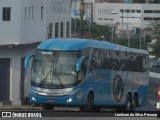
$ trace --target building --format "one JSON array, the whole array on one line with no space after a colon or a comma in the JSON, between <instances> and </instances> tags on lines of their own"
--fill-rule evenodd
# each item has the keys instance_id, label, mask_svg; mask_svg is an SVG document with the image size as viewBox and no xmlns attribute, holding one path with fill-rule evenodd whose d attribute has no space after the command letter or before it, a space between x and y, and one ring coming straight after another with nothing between
<instances>
[{"instance_id":1,"label":"building","mask_svg":"<svg viewBox=\"0 0 160 120\"><path fill-rule=\"evenodd\" d=\"M134 1L132 0L124 0L121 2L126 3L132 3Z\"/></svg>"},{"instance_id":2,"label":"building","mask_svg":"<svg viewBox=\"0 0 160 120\"><path fill-rule=\"evenodd\" d=\"M95 3L95 0L83 0L84 4L84 13L83 11L84 14L83 19L89 21L93 21L93 3ZM80 3L81 5L80 1L82 0L72 0L72 14L71 12L72 18L76 18L80 19Z\"/></svg>"},{"instance_id":3,"label":"building","mask_svg":"<svg viewBox=\"0 0 160 120\"><path fill-rule=\"evenodd\" d=\"M14 104L21 104L28 92L29 81L30 71L27 72L27 76L25 76L24 64L24 60L25 56L29 54L33 54L37 45L42 41L49 38L57 38L55 37L63 38L71 36L71 15L70 17L71 9L71 1L65 0L14 0L14 2L11 0L0 0L1 5L0 6L0 64L0 102L8 102Z\"/></svg>"},{"instance_id":4,"label":"building","mask_svg":"<svg viewBox=\"0 0 160 120\"><path fill-rule=\"evenodd\" d=\"M108 3L112 0L95 0L95 3L99 3L108 2Z\"/></svg>"},{"instance_id":5,"label":"building","mask_svg":"<svg viewBox=\"0 0 160 120\"><path fill-rule=\"evenodd\" d=\"M139 34L140 32L140 30L142 30L147 27L150 23L151 22L156 20L160 20L160 12L159 7L160 9L160 4L139 4L115 3L95 3L93 8L94 13L93 14L93 21L98 24L103 25L109 25L112 27L114 27L118 25L120 26L119 28L120 30L125 32L127 29L134 34Z\"/></svg>"},{"instance_id":6,"label":"building","mask_svg":"<svg viewBox=\"0 0 160 120\"><path fill-rule=\"evenodd\" d=\"M111 27L115 27L119 26L118 29L120 31L116 31L116 33L122 36L125 36L129 33L131 36L137 34L141 34L144 36L149 32L145 31L144 32L144 28L147 28L151 21L160 20L160 12L159 7L160 9L160 4L153 4L143 3L145 4L131 3L134 1L130 0L89 0L91 1L84 0L85 5L84 10L84 14L83 19L88 21L88 23L93 23L93 22L100 25L108 25ZM73 0L72 3L72 18L79 18L80 20L80 0ZM113 2L115 3L110 3ZM119 3L122 2L124 3ZM75 22L76 24L76 19Z\"/></svg>"},{"instance_id":7,"label":"building","mask_svg":"<svg viewBox=\"0 0 160 120\"><path fill-rule=\"evenodd\" d=\"M95 3L101 3L105 2L110 3L132 3L134 1L132 0L96 0Z\"/></svg>"}]
</instances>

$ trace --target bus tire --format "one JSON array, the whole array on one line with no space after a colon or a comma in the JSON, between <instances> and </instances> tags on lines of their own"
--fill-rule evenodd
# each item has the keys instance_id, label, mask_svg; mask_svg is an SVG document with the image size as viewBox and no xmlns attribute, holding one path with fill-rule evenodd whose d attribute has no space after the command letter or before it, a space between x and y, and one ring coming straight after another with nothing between
<instances>
[{"instance_id":1,"label":"bus tire","mask_svg":"<svg viewBox=\"0 0 160 120\"><path fill-rule=\"evenodd\" d=\"M124 107L124 111L132 111L132 96L129 94L128 93L126 100L126 105Z\"/></svg>"},{"instance_id":2,"label":"bus tire","mask_svg":"<svg viewBox=\"0 0 160 120\"><path fill-rule=\"evenodd\" d=\"M45 110L53 110L55 106L50 104L44 104L46 105L42 105L42 109Z\"/></svg>"},{"instance_id":3,"label":"bus tire","mask_svg":"<svg viewBox=\"0 0 160 120\"><path fill-rule=\"evenodd\" d=\"M136 111L135 110L138 104L138 96L135 94L132 100L132 111Z\"/></svg>"},{"instance_id":4,"label":"bus tire","mask_svg":"<svg viewBox=\"0 0 160 120\"><path fill-rule=\"evenodd\" d=\"M90 92L87 97L87 101L85 106L80 106L79 108L82 112L87 111L92 111L93 109L94 98L92 93Z\"/></svg>"}]
</instances>

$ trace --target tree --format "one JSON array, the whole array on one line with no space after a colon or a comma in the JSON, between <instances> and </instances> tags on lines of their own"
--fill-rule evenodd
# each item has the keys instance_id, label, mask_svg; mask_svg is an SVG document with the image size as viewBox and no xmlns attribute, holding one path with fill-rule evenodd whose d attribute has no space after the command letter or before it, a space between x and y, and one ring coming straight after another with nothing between
<instances>
[{"instance_id":1,"label":"tree","mask_svg":"<svg viewBox=\"0 0 160 120\"><path fill-rule=\"evenodd\" d=\"M90 31L93 35L95 39L100 40L105 40L110 41L111 40L110 37L107 36L111 36L111 28L110 28L107 26L99 25L95 23L90 23ZM83 24L83 31L89 31L89 23L86 21L84 21ZM76 31L80 31L80 20L78 19L76 19ZM72 27L71 25L72 31L75 31L75 19L72 19Z\"/></svg>"},{"instance_id":2,"label":"tree","mask_svg":"<svg viewBox=\"0 0 160 120\"><path fill-rule=\"evenodd\" d=\"M130 38L130 48L133 48L140 49L140 38L138 37L132 37L134 38ZM118 39L113 42L116 44L118 44L123 46L127 46L128 48L128 39L126 38L124 39ZM141 49L147 50L147 45L150 41L151 43L151 38L148 36L146 36L146 40L144 44L143 37L141 42L142 48Z\"/></svg>"},{"instance_id":3,"label":"tree","mask_svg":"<svg viewBox=\"0 0 160 120\"><path fill-rule=\"evenodd\" d=\"M151 25L150 30L151 28L154 33L152 34L154 34L154 38L157 39L155 46L154 44L152 48L154 50L150 53L153 55L157 57L158 59L160 56L160 21L154 21L156 22L152 22Z\"/></svg>"}]
</instances>

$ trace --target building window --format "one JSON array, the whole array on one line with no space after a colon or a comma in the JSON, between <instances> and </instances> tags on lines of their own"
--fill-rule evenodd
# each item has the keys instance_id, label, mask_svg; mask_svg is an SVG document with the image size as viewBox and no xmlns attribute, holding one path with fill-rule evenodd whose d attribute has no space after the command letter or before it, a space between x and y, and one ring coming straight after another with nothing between
<instances>
[{"instance_id":1,"label":"building window","mask_svg":"<svg viewBox=\"0 0 160 120\"><path fill-rule=\"evenodd\" d=\"M141 10L136 10L137 13L141 13Z\"/></svg>"},{"instance_id":2,"label":"building window","mask_svg":"<svg viewBox=\"0 0 160 120\"><path fill-rule=\"evenodd\" d=\"M98 20L103 20L103 18L98 18Z\"/></svg>"},{"instance_id":3,"label":"building window","mask_svg":"<svg viewBox=\"0 0 160 120\"><path fill-rule=\"evenodd\" d=\"M69 39L70 31L70 22L67 22L66 25L66 37L68 37Z\"/></svg>"},{"instance_id":4,"label":"building window","mask_svg":"<svg viewBox=\"0 0 160 120\"><path fill-rule=\"evenodd\" d=\"M160 10L154 10L154 13L160 13Z\"/></svg>"},{"instance_id":5,"label":"building window","mask_svg":"<svg viewBox=\"0 0 160 120\"><path fill-rule=\"evenodd\" d=\"M144 20L152 21L154 19L151 17L144 17Z\"/></svg>"},{"instance_id":6,"label":"building window","mask_svg":"<svg viewBox=\"0 0 160 120\"><path fill-rule=\"evenodd\" d=\"M34 7L32 7L32 19L33 21L34 11Z\"/></svg>"},{"instance_id":7,"label":"building window","mask_svg":"<svg viewBox=\"0 0 160 120\"><path fill-rule=\"evenodd\" d=\"M44 7L42 5L41 10L41 20L43 20L43 16L44 12L43 14L44 10Z\"/></svg>"},{"instance_id":8,"label":"building window","mask_svg":"<svg viewBox=\"0 0 160 120\"><path fill-rule=\"evenodd\" d=\"M153 10L144 10L144 13L153 13Z\"/></svg>"},{"instance_id":9,"label":"building window","mask_svg":"<svg viewBox=\"0 0 160 120\"><path fill-rule=\"evenodd\" d=\"M29 5L29 20L30 20L31 8Z\"/></svg>"},{"instance_id":10,"label":"building window","mask_svg":"<svg viewBox=\"0 0 160 120\"><path fill-rule=\"evenodd\" d=\"M58 35L59 31L59 23L55 23L55 38L58 38L59 34Z\"/></svg>"},{"instance_id":11,"label":"building window","mask_svg":"<svg viewBox=\"0 0 160 120\"><path fill-rule=\"evenodd\" d=\"M158 20L159 22L160 18L154 18L155 22L156 21Z\"/></svg>"},{"instance_id":12,"label":"building window","mask_svg":"<svg viewBox=\"0 0 160 120\"><path fill-rule=\"evenodd\" d=\"M123 11L124 13L124 9L120 9L121 14Z\"/></svg>"},{"instance_id":13,"label":"building window","mask_svg":"<svg viewBox=\"0 0 160 120\"><path fill-rule=\"evenodd\" d=\"M48 32L49 30L48 35L48 39L52 38L52 29L53 23L49 23Z\"/></svg>"},{"instance_id":14,"label":"building window","mask_svg":"<svg viewBox=\"0 0 160 120\"><path fill-rule=\"evenodd\" d=\"M130 13L130 10L126 10L126 13Z\"/></svg>"},{"instance_id":15,"label":"building window","mask_svg":"<svg viewBox=\"0 0 160 120\"><path fill-rule=\"evenodd\" d=\"M2 17L3 21L10 21L11 19L11 8L9 7L4 7L3 10L3 16Z\"/></svg>"},{"instance_id":16,"label":"building window","mask_svg":"<svg viewBox=\"0 0 160 120\"><path fill-rule=\"evenodd\" d=\"M27 7L25 7L25 22L27 18Z\"/></svg>"},{"instance_id":17,"label":"building window","mask_svg":"<svg viewBox=\"0 0 160 120\"><path fill-rule=\"evenodd\" d=\"M63 22L61 22L60 27L60 37L63 38L64 36L63 30L64 26L63 28Z\"/></svg>"},{"instance_id":18,"label":"building window","mask_svg":"<svg viewBox=\"0 0 160 120\"><path fill-rule=\"evenodd\" d=\"M131 13L135 13L135 10L131 10Z\"/></svg>"}]
</instances>

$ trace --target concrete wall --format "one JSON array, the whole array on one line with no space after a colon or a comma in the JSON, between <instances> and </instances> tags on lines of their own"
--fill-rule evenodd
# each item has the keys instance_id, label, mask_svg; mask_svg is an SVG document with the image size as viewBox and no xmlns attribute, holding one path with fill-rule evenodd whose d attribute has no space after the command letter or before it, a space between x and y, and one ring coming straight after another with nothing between
<instances>
[{"instance_id":1,"label":"concrete wall","mask_svg":"<svg viewBox=\"0 0 160 120\"><path fill-rule=\"evenodd\" d=\"M21 0L0 0L0 43L1 45L6 44L10 44L19 43L20 41L20 30L21 32L20 25L21 20L20 22L21 7L20 9ZM5 7L11 7L11 21L2 21L2 8Z\"/></svg>"},{"instance_id":2,"label":"concrete wall","mask_svg":"<svg viewBox=\"0 0 160 120\"><path fill-rule=\"evenodd\" d=\"M26 55L34 53L35 49L29 49L31 50L25 49L27 50L23 49L24 50L20 49L6 48L0 48L0 58L10 58L10 102L11 100L13 105L21 104L20 95L20 91L21 87L20 89L21 77L21 58L24 58ZM26 87L27 86L29 86L29 82L30 82L28 78L27 80L26 86L25 84L24 88L25 86L27 89L25 90L25 94L28 94L28 88ZM28 73L28 77L30 76L30 70Z\"/></svg>"},{"instance_id":3,"label":"concrete wall","mask_svg":"<svg viewBox=\"0 0 160 120\"><path fill-rule=\"evenodd\" d=\"M48 29L49 23L53 23L53 25L58 22L59 23L64 22L64 33L66 33L66 22L71 22L70 13L71 15L71 1L65 0L0 0L0 45L13 44L20 44L33 43L38 41L42 41L48 38L47 33L48 35ZM11 9L11 20L9 21L2 21L2 8L5 7L10 7ZM41 7L43 7L43 19L41 19ZM54 34L54 30L55 32L54 25L52 29L53 33L53 38L55 37ZM71 30L71 23L70 25L70 32ZM66 37L66 34L63 36Z\"/></svg>"},{"instance_id":4,"label":"concrete wall","mask_svg":"<svg viewBox=\"0 0 160 120\"><path fill-rule=\"evenodd\" d=\"M70 24L69 29L69 33L71 33L71 16L70 18L71 10L71 1L65 0L0 0L0 45L3 47L0 47L0 58L10 58L10 101L12 101L12 104L19 104L21 103L20 96L21 91L21 87L24 87L25 92L24 95L28 97L29 90L30 78L31 62L30 62L28 70L26 72L27 74L24 81L25 86L21 86L21 59L25 57L29 54L33 54L35 52L35 48L31 48L25 49L21 46L14 48L12 46L8 47L4 47L3 45L20 44L33 43L38 41L42 41L48 38L48 29L49 23L53 23L52 34L54 39L55 35L54 33L55 29L55 23L59 23L59 25L62 21L64 24L63 30L64 36L62 37L66 37L66 23L69 22ZM2 21L3 11L2 12L3 7L10 7L11 9L11 20L9 21ZM43 6L43 19L41 19L41 15L42 15L41 9ZM60 24L59 26L59 38L60 36Z\"/></svg>"}]
</instances>

